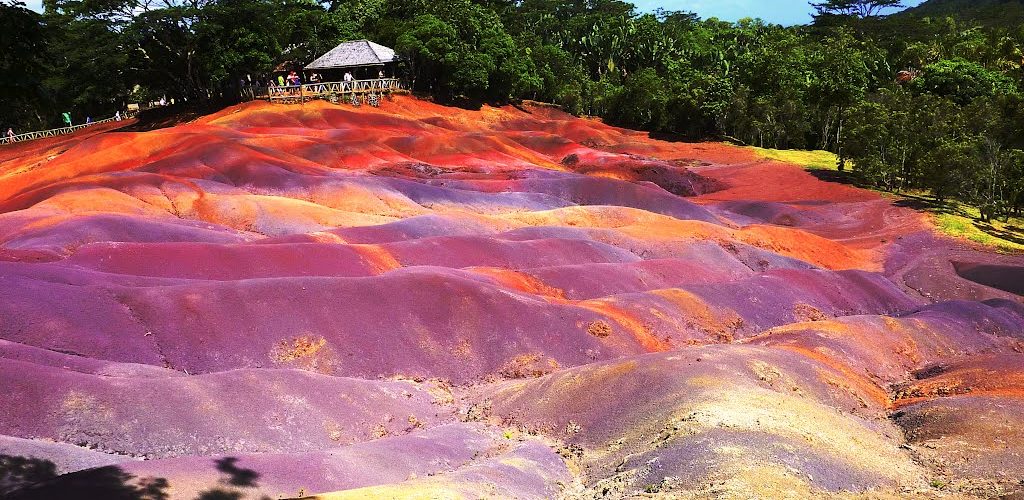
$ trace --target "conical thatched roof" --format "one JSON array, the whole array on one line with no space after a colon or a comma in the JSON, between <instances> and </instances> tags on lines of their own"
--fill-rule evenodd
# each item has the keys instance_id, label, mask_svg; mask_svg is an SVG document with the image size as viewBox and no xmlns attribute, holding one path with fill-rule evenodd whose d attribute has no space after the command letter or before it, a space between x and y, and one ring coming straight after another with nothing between
<instances>
[{"instance_id":1,"label":"conical thatched roof","mask_svg":"<svg viewBox=\"0 0 1024 500\"><path fill-rule=\"evenodd\" d=\"M399 60L393 49L365 40L356 40L342 43L317 59L304 68L309 69L323 69L381 65Z\"/></svg>"}]
</instances>

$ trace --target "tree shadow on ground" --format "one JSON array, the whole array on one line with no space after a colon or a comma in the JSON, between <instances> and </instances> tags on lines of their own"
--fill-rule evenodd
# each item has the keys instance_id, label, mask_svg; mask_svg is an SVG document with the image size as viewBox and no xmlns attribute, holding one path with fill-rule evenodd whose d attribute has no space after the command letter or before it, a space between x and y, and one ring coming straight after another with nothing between
<instances>
[{"instance_id":1,"label":"tree shadow on ground","mask_svg":"<svg viewBox=\"0 0 1024 500\"><path fill-rule=\"evenodd\" d=\"M0 454L0 496L6 500L169 500L170 483L163 477L137 477L116 466L106 466L57 476L57 466L51 461L43 459ZM200 492L195 500L239 500L244 497L257 498L246 494L245 488L257 488L260 474L254 470L237 466L238 457L225 457L215 460L216 468L224 475L218 483Z\"/></svg>"},{"instance_id":2,"label":"tree shadow on ground","mask_svg":"<svg viewBox=\"0 0 1024 500\"><path fill-rule=\"evenodd\" d=\"M953 215L967 217L967 214L962 213L954 203L938 200L932 197L925 196L906 193L891 193L900 198L892 202L893 206L907 208L922 212L928 212L934 214L940 214Z\"/></svg>"},{"instance_id":3,"label":"tree shadow on ground","mask_svg":"<svg viewBox=\"0 0 1024 500\"><path fill-rule=\"evenodd\" d=\"M143 110L137 115L136 122L117 130L121 132L143 132L167 128L192 121L215 110L207 107L195 108L188 108L182 105L172 105L164 107Z\"/></svg>"},{"instance_id":4,"label":"tree shadow on ground","mask_svg":"<svg viewBox=\"0 0 1024 500\"><path fill-rule=\"evenodd\" d=\"M1001 240L1018 244L1024 244L1024 228L1011 224L1006 224L1002 227L997 227L990 222L981 221L962 210L958 204L953 202L940 201L930 197L910 194L898 194L902 198L894 202L894 206L910 208L915 210L938 214L953 215L969 219L974 228L988 235Z\"/></svg>"},{"instance_id":5,"label":"tree shadow on ground","mask_svg":"<svg viewBox=\"0 0 1024 500\"><path fill-rule=\"evenodd\" d=\"M228 475L227 483L234 486L249 487L257 487L256 481L261 475L252 469L241 468L236 465L238 457L225 457L220 459L216 460L218 470Z\"/></svg>"},{"instance_id":6,"label":"tree shadow on ground","mask_svg":"<svg viewBox=\"0 0 1024 500\"><path fill-rule=\"evenodd\" d=\"M1024 229L1013 225L1007 225L1003 228L996 228L991 223L974 220L973 223L974 227L990 235L1003 240L1024 245Z\"/></svg>"},{"instance_id":7,"label":"tree shadow on ground","mask_svg":"<svg viewBox=\"0 0 1024 500\"><path fill-rule=\"evenodd\" d=\"M865 180L863 176L855 172L849 171L843 171L816 169L808 169L807 172L819 180L823 181L849 185L860 188L868 189L872 186Z\"/></svg>"},{"instance_id":8,"label":"tree shadow on ground","mask_svg":"<svg viewBox=\"0 0 1024 500\"><path fill-rule=\"evenodd\" d=\"M0 496L6 493L28 485L50 480L57 477L57 469L54 463L48 460L26 457L6 455L0 454Z\"/></svg>"},{"instance_id":9,"label":"tree shadow on ground","mask_svg":"<svg viewBox=\"0 0 1024 500\"><path fill-rule=\"evenodd\" d=\"M165 500L169 497L166 491L169 485L166 479L151 477L137 478L117 466L107 466L59 476L55 475L56 467L51 461L41 459L21 457L10 460L8 456L0 456L8 463L18 463L17 468L0 473L9 476L13 474L21 481L16 490L8 491L4 498L11 500L79 499L130 500Z\"/></svg>"}]
</instances>

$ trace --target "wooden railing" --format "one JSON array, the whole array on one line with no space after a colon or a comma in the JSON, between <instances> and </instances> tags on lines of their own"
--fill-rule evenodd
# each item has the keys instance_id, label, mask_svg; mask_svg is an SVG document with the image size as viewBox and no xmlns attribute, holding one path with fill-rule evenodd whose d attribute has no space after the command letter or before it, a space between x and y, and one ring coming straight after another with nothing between
<instances>
[{"instance_id":1,"label":"wooden railing","mask_svg":"<svg viewBox=\"0 0 1024 500\"><path fill-rule=\"evenodd\" d=\"M48 137L52 137L69 134L93 125L115 121L117 117L112 117L88 123L59 128L39 131L28 132L11 136L5 135L0 138L0 144L7 144ZM130 118L137 113L130 111L121 115L121 121Z\"/></svg>"},{"instance_id":2,"label":"wooden railing","mask_svg":"<svg viewBox=\"0 0 1024 500\"><path fill-rule=\"evenodd\" d=\"M352 81L311 83L295 86L283 86L261 87L256 91L256 98L268 100L272 102L283 102L287 103L302 102L314 99L328 99L333 96L344 101L353 96L372 95L384 95L400 89L401 87L399 80L394 78L385 78L383 79L357 80Z\"/></svg>"}]
</instances>

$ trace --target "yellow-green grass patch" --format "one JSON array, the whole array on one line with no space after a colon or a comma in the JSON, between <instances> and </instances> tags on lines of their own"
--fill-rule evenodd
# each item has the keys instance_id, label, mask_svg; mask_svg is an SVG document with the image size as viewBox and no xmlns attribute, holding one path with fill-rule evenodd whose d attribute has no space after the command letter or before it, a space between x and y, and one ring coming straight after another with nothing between
<instances>
[{"instance_id":1,"label":"yellow-green grass patch","mask_svg":"<svg viewBox=\"0 0 1024 500\"><path fill-rule=\"evenodd\" d=\"M767 159L799 165L809 169L820 170L837 170L838 166L838 158L836 154L826 151L781 150L764 148L750 147L759 155Z\"/></svg>"},{"instance_id":2,"label":"yellow-green grass patch","mask_svg":"<svg viewBox=\"0 0 1024 500\"><path fill-rule=\"evenodd\" d=\"M1005 251L1024 251L1024 220L1010 217L1009 221L995 220L988 222L981 222L979 213L977 209L961 203L957 203L952 209L936 210L929 210L937 228L944 233L955 237L962 238L984 245L993 247Z\"/></svg>"},{"instance_id":3,"label":"yellow-green grass patch","mask_svg":"<svg viewBox=\"0 0 1024 500\"><path fill-rule=\"evenodd\" d=\"M884 195L903 200L914 200L924 206L923 211L930 214L936 228L943 234L964 239L1003 251L1015 252L1024 251L1024 221L1020 218L1012 218L1008 221L998 220L985 223L980 221L980 214L977 208L958 202L937 203L923 194L897 194L882 192ZM838 167L838 157L833 153L826 151L781 150L751 147L759 155L766 159L799 165L809 170L827 170L836 171ZM852 163L847 161L847 169L852 168Z\"/></svg>"}]
</instances>

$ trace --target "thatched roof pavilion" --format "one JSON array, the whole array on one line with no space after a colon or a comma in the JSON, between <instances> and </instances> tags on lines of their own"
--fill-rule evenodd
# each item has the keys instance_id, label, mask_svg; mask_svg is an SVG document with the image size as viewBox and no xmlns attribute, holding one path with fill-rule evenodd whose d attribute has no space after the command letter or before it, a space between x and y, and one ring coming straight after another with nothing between
<instances>
[{"instance_id":1,"label":"thatched roof pavilion","mask_svg":"<svg viewBox=\"0 0 1024 500\"><path fill-rule=\"evenodd\" d=\"M317 70L340 69L381 66L400 61L394 50L367 40L356 40L342 43L318 58L306 66L305 70Z\"/></svg>"}]
</instances>

